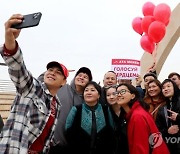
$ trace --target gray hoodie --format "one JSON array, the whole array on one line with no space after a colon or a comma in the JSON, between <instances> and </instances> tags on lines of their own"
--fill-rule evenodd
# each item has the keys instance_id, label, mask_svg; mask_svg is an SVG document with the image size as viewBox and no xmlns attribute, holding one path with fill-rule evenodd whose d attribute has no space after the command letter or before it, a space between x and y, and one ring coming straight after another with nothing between
<instances>
[{"instance_id":1,"label":"gray hoodie","mask_svg":"<svg viewBox=\"0 0 180 154\"><path fill-rule=\"evenodd\" d=\"M60 88L60 89L57 94L58 97L62 105L60 111L60 113L57 124L55 131L54 138L55 145L56 144L62 145L60 146L66 145L65 132L65 127L66 119L72 107L72 106L80 104L84 103L83 102L83 98L82 94L77 94L75 87L74 78L69 86L69 84L67 84Z\"/></svg>"}]
</instances>

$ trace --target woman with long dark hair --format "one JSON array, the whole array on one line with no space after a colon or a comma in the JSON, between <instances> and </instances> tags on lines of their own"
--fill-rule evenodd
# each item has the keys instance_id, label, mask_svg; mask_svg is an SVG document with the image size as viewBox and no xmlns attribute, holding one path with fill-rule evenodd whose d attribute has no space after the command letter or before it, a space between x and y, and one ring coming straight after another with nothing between
<instances>
[{"instance_id":1,"label":"woman with long dark hair","mask_svg":"<svg viewBox=\"0 0 180 154\"><path fill-rule=\"evenodd\" d=\"M161 133L167 144L171 154L180 154L180 142L179 144L180 132L179 130L180 126L180 116L179 118L180 110L180 95L178 87L171 79L165 79L162 83L162 92L166 99L166 104L162 107L159 110L157 114L156 123Z\"/></svg>"},{"instance_id":2,"label":"woman with long dark hair","mask_svg":"<svg viewBox=\"0 0 180 154\"><path fill-rule=\"evenodd\" d=\"M157 113L159 108L165 104L166 102L165 103L165 98L163 94L162 93L162 89L161 82L159 80L155 79L156 80L152 80L148 82L147 87L146 93L144 99L144 101L148 104L149 104L150 107L149 112L150 112L154 119L155 121L156 119Z\"/></svg>"}]
</instances>

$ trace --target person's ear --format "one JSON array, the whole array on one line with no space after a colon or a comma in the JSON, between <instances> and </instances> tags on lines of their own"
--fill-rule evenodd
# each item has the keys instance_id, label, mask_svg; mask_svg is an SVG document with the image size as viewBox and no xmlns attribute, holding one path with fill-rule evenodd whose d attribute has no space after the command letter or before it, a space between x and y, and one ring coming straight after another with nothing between
<instances>
[{"instance_id":1,"label":"person's ear","mask_svg":"<svg viewBox=\"0 0 180 154\"><path fill-rule=\"evenodd\" d=\"M135 94L131 94L131 99L132 101L135 97Z\"/></svg>"},{"instance_id":2,"label":"person's ear","mask_svg":"<svg viewBox=\"0 0 180 154\"><path fill-rule=\"evenodd\" d=\"M67 81L64 77L64 79L61 85L64 86L67 82Z\"/></svg>"},{"instance_id":3,"label":"person's ear","mask_svg":"<svg viewBox=\"0 0 180 154\"><path fill-rule=\"evenodd\" d=\"M100 99L100 95L99 94L98 99Z\"/></svg>"}]
</instances>

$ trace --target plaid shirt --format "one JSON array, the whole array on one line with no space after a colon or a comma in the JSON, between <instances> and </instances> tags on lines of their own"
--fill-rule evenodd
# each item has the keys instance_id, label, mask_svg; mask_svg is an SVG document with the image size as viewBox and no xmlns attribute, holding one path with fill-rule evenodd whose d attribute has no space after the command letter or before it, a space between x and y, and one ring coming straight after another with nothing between
<instances>
[{"instance_id":1,"label":"plaid shirt","mask_svg":"<svg viewBox=\"0 0 180 154\"><path fill-rule=\"evenodd\" d=\"M3 48L0 48L0 51L3 58L8 66L8 70L10 75L11 80L14 82L17 91L17 95L12 105L11 109L10 114L0 136L0 154L27 154L27 152L32 143L35 141L42 132L47 122L50 115L50 104L53 98L49 91L44 83L43 84L34 78L32 77L31 73L27 70L23 60L21 49L18 47L17 53L12 56L7 56L3 55ZM57 122L57 118L59 114L61 104L56 96L57 101L56 106L57 113L55 119L54 125L53 125L50 133L45 142L45 147L44 145L43 153L48 153L50 145L54 136L54 130Z\"/></svg>"}]
</instances>

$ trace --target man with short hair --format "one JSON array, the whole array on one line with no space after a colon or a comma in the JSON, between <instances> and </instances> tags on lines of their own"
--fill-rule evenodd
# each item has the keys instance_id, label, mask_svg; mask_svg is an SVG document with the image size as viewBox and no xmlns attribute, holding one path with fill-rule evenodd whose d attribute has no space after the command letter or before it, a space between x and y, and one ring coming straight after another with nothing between
<instances>
[{"instance_id":1,"label":"man with short hair","mask_svg":"<svg viewBox=\"0 0 180 154\"><path fill-rule=\"evenodd\" d=\"M105 73L103 81L103 87L107 87L110 86L118 84L117 83L117 77L115 72L113 71L107 71L109 72Z\"/></svg>"},{"instance_id":2,"label":"man with short hair","mask_svg":"<svg viewBox=\"0 0 180 154\"><path fill-rule=\"evenodd\" d=\"M63 86L66 82L66 78L68 77L68 72L67 68L63 65L55 61L53 61L47 64L47 70L44 76L44 84L34 78L28 70L27 70L23 59L22 52L16 40L20 33L20 30L10 27L14 24L22 23L23 16L18 14L14 14L5 24L5 42L4 47L0 49L1 54L4 60L8 67L10 77L14 84L16 88L16 92L17 94L12 106L10 114L4 126L0 136L0 154L28 154L48 153L52 140L54 136L54 132L61 105L56 95L59 88Z\"/></svg>"},{"instance_id":3,"label":"man with short hair","mask_svg":"<svg viewBox=\"0 0 180 154\"><path fill-rule=\"evenodd\" d=\"M151 72L147 72L144 76L143 78L144 80L144 90L141 86L141 82L142 82L141 76L138 76L137 80L136 78L136 89L137 89L139 93L141 98L144 98L146 92L147 86L149 82L155 79L157 79L157 77L155 73Z\"/></svg>"},{"instance_id":4,"label":"man with short hair","mask_svg":"<svg viewBox=\"0 0 180 154\"><path fill-rule=\"evenodd\" d=\"M175 82L179 89L180 89L180 74L177 73L177 72L173 72L168 75L168 79L170 79Z\"/></svg>"},{"instance_id":5,"label":"man with short hair","mask_svg":"<svg viewBox=\"0 0 180 154\"><path fill-rule=\"evenodd\" d=\"M143 78L144 80L144 85L145 89L146 89L149 82L150 81L155 80L153 79L157 79L157 78L156 74L152 73L153 72L149 72L145 74Z\"/></svg>"}]
</instances>

